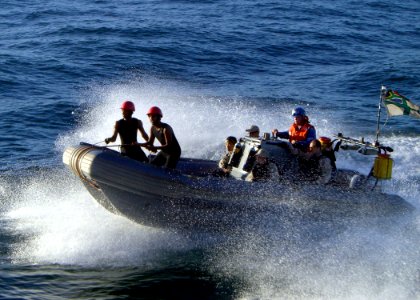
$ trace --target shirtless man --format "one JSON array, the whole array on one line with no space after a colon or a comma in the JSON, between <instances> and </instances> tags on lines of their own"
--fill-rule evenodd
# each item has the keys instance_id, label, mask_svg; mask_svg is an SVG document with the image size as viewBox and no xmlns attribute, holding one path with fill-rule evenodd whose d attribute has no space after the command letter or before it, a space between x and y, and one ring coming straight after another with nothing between
<instances>
[{"instance_id":1,"label":"shirtless man","mask_svg":"<svg viewBox=\"0 0 420 300\"><path fill-rule=\"evenodd\" d=\"M142 137L147 141L149 138L143 127L143 124L141 120L132 117L135 110L135 106L133 102L129 101L126 101L122 103L121 107L123 118L115 122L114 131L113 136L105 139L105 143L108 144L111 142L115 142L118 134L122 143L121 150L122 155L127 156L131 158L139 161L144 162L149 161L147 157L140 147L136 146L137 142L137 130L141 132Z\"/></svg>"},{"instance_id":2,"label":"shirtless man","mask_svg":"<svg viewBox=\"0 0 420 300\"><path fill-rule=\"evenodd\" d=\"M181 154L181 148L176 138L173 130L171 126L165 123L161 122L163 115L161 109L158 107L154 106L149 109L147 114L152 125L150 132L150 136L147 142L139 145L145 147L152 152L156 152L160 150L156 156L151 162L153 164L157 166L163 166L166 168L174 169L179 161ZM160 142L161 146L154 146L154 140L156 139Z\"/></svg>"}]
</instances>

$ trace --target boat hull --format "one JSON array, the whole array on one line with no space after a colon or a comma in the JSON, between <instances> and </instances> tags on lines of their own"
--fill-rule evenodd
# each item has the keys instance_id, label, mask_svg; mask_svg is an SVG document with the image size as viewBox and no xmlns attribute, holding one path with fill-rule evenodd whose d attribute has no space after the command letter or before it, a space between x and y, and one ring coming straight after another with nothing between
<instances>
[{"instance_id":1,"label":"boat hull","mask_svg":"<svg viewBox=\"0 0 420 300\"><path fill-rule=\"evenodd\" d=\"M414 208L397 195L390 195L378 192L369 192L339 187L310 185L302 187L276 182L247 182L230 178L222 178L209 175L215 170L217 165L214 161L181 158L177 170L169 170L138 162L122 156L118 152L88 145L67 148L62 159L80 178L94 199L110 212L120 215L140 224L153 227L172 229L197 229L214 231L259 226L279 221L287 223L299 220L363 217L409 212Z\"/></svg>"}]
</instances>

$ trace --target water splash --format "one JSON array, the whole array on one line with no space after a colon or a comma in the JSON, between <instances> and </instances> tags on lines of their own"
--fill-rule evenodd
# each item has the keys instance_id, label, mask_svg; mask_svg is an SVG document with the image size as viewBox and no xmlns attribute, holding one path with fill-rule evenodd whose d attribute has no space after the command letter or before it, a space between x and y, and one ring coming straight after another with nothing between
<instances>
[{"instance_id":1,"label":"water splash","mask_svg":"<svg viewBox=\"0 0 420 300\"><path fill-rule=\"evenodd\" d=\"M216 276L235 278L242 298L291 298L304 299L323 298L346 299L395 299L414 298L419 295L418 287L420 218L417 212L413 216L390 219L373 219L363 223L351 222L339 230L334 229L335 224L312 224L305 231L290 227L286 232L262 232L233 237L216 245L206 258L205 269ZM7 194L4 187L0 192L13 198L4 215L16 235L23 237L13 248L12 258L15 262L71 264L86 266L156 266L167 251L188 251L193 248L206 246L183 236L140 226L121 217L110 214L94 202L78 180L68 171L60 169L49 172L37 172L13 194ZM82 96L79 127L58 137L56 144L58 151L81 141L97 142L111 135L115 120L121 118L119 106L123 100L129 99L136 103L135 115L144 121L146 130L150 127L144 115L150 105L158 105L163 109L164 121L172 125L186 156L217 159L223 150L222 142L227 135L243 136L245 128L253 124L259 125L263 132L268 132L273 128L286 129L291 123L289 112L296 104L305 105L298 101L269 100L214 96L207 91L186 87L178 83L142 78L125 83L93 87ZM418 156L418 137L403 138L390 136L383 139L383 143L395 147L394 179L384 185L389 192L399 194L419 208L419 168L413 162ZM319 135L331 135L346 129L326 111L318 107L308 106L313 124L317 126ZM372 158L346 152L339 152L339 166L368 172ZM329 232L315 240L308 237L309 228L316 231L320 228Z\"/></svg>"},{"instance_id":2,"label":"water splash","mask_svg":"<svg viewBox=\"0 0 420 300\"><path fill-rule=\"evenodd\" d=\"M328 237L317 242L306 243L299 239L288 238L284 240L279 233L268 236L248 236L240 241L235 241L228 245L219 248L219 253L212 257L211 266L213 271L223 276L240 278L240 284L241 298L284 299L412 299L417 298L420 292L418 285L419 255L418 244L412 242L419 239L418 229L408 226L382 226L378 224L370 224L356 225L338 234Z\"/></svg>"},{"instance_id":3,"label":"water splash","mask_svg":"<svg viewBox=\"0 0 420 300\"><path fill-rule=\"evenodd\" d=\"M106 265L117 266L138 265L148 264L161 252L185 249L189 247L180 236L141 226L121 217L110 214L94 201L76 178L69 172L65 170L55 170L57 171L40 174L24 183L21 187L21 192L14 195L16 201L8 210L4 216L12 229L15 236L21 236L20 240L13 249L13 261L23 263L45 264L54 263L68 265L80 265L91 266Z\"/></svg>"},{"instance_id":4,"label":"water splash","mask_svg":"<svg viewBox=\"0 0 420 300\"><path fill-rule=\"evenodd\" d=\"M183 149L183 155L204 158L219 158L219 149L223 150L223 140L229 135L240 137L246 134L245 129L256 123L260 128L261 132L271 132L275 127L286 131L293 120L289 113L295 105L303 105L315 115L317 109L299 100L271 99L249 99L237 96L212 96L209 91L193 88L177 83L150 78L140 78L128 83L94 87L84 95L82 105L87 109L82 112L80 125L73 133L62 135L57 142L58 149L62 150L70 144L78 144L81 140L93 143L104 139L112 134L115 121L121 118L120 106L123 101L128 99L134 102L136 106L134 116L142 120L147 132L151 126L146 116L148 108L155 105L161 107L164 116L163 121L168 123L173 127ZM324 118L320 117L312 119L315 123L320 120L320 128L325 129L332 126L339 129L339 125L334 122L329 122Z\"/></svg>"}]
</instances>

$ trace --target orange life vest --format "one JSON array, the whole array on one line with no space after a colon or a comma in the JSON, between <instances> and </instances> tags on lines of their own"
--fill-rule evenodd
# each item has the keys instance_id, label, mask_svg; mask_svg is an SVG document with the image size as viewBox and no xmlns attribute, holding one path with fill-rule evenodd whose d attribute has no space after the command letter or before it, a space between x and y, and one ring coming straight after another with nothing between
<instances>
[{"instance_id":1,"label":"orange life vest","mask_svg":"<svg viewBox=\"0 0 420 300\"><path fill-rule=\"evenodd\" d=\"M289 140L290 142L295 141L302 141L306 140L308 132L310 128L314 128L311 124L307 123L306 123L299 128L299 126L293 123L289 129Z\"/></svg>"}]
</instances>

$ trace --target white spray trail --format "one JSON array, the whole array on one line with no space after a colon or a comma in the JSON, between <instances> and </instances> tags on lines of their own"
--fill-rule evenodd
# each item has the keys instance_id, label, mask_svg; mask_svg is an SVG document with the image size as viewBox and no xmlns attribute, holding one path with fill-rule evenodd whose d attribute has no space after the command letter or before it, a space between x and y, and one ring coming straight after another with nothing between
<instances>
[{"instance_id":1,"label":"white spray trail","mask_svg":"<svg viewBox=\"0 0 420 300\"><path fill-rule=\"evenodd\" d=\"M416 283L420 266L420 217L416 212L410 222L405 219L373 220L368 226L362 224L324 239L316 244L303 244L287 239L287 233L269 233L265 236L249 235L226 243L215 253L208 258L208 270L219 276L241 278L243 282L240 295L245 298L348 299L396 299L413 298L418 290ZM34 177L13 196L16 204L8 209L6 216L12 225L12 229L26 237L22 243L16 246L14 256L15 261L86 265L141 265L159 257L166 250L187 250L194 246L180 236L140 226L121 217L110 214L94 202L78 180L67 170L61 170L39 177ZM227 135L242 136L246 127L257 124L263 132L270 132L272 128L287 129L291 122L290 111L298 103L253 101L236 97L217 97L201 91L165 81L153 79L140 79L124 84L118 84L93 88L83 96L82 106L87 108L78 127L72 132L64 134L56 141L57 149L61 151L67 146L77 144L81 141L97 142L111 135L115 121L121 118L120 106L122 101L129 99L136 104L135 116L143 120L146 130L150 127L144 114L150 106L156 105L162 108L165 121L173 127L183 149L183 156L217 159L223 150L223 140ZM403 139L392 137L381 140L394 148L394 179L383 186L390 192L398 194L419 208L419 166L412 161L418 160L420 139L416 137ZM320 135L331 136L337 133L331 129L346 133L346 128L327 113L316 107L305 106ZM339 166L368 172L373 158L352 153L339 151Z\"/></svg>"}]
</instances>

